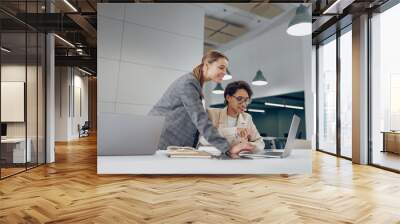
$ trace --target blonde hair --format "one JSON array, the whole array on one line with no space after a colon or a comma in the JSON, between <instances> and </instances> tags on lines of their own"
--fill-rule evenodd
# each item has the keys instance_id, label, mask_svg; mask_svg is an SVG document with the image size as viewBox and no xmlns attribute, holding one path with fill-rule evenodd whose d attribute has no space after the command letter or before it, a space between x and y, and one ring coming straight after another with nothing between
<instances>
[{"instance_id":1,"label":"blonde hair","mask_svg":"<svg viewBox=\"0 0 400 224\"><path fill-rule=\"evenodd\" d=\"M193 73L196 78L200 83L201 87L203 87L205 80L205 78L203 72L203 67L204 63L212 63L216 61L221 58L223 58L229 61L229 59L225 55L220 52L213 50L209 51L203 56L201 63L193 69Z\"/></svg>"}]
</instances>

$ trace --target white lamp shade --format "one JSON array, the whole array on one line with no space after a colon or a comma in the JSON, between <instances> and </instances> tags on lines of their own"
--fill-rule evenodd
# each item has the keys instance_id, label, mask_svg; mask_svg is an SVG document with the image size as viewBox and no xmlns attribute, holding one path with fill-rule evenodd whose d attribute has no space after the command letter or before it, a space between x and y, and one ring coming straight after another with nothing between
<instances>
[{"instance_id":1,"label":"white lamp shade","mask_svg":"<svg viewBox=\"0 0 400 224\"><path fill-rule=\"evenodd\" d=\"M252 84L256 86L263 86L268 84L268 83L261 70L258 70L256 74L256 75L252 81Z\"/></svg>"},{"instance_id":2,"label":"white lamp shade","mask_svg":"<svg viewBox=\"0 0 400 224\"><path fill-rule=\"evenodd\" d=\"M223 76L223 80L228 80L232 79L232 76L229 70L227 68L227 71L224 77Z\"/></svg>"},{"instance_id":3,"label":"white lamp shade","mask_svg":"<svg viewBox=\"0 0 400 224\"><path fill-rule=\"evenodd\" d=\"M213 94L223 94L224 92L224 90L221 84L222 83L218 83L212 91Z\"/></svg>"},{"instance_id":4,"label":"white lamp shade","mask_svg":"<svg viewBox=\"0 0 400 224\"><path fill-rule=\"evenodd\" d=\"M304 5L300 5L296 10L296 14L295 15L289 23L287 30L287 34L294 36L305 36L311 34L312 29L311 16L308 12L308 8Z\"/></svg>"},{"instance_id":5,"label":"white lamp shade","mask_svg":"<svg viewBox=\"0 0 400 224\"><path fill-rule=\"evenodd\" d=\"M256 86L261 86L266 85L269 83L266 81L253 81L252 84Z\"/></svg>"},{"instance_id":6,"label":"white lamp shade","mask_svg":"<svg viewBox=\"0 0 400 224\"><path fill-rule=\"evenodd\" d=\"M232 75L231 75L227 73L228 74L224 74L226 75L223 77L224 82L226 80L228 80L232 79Z\"/></svg>"},{"instance_id":7,"label":"white lamp shade","mask_svg":"<svg viewBox=\"0 0 400 224\"><path fill-rule=\"evenodd\" d=\"M310 23L300 23L293 25L289 27L288 26L287 32L289 35L296 36L305 36L311 34L312 26L312 24Z\"/></svg>"}]
</instances>

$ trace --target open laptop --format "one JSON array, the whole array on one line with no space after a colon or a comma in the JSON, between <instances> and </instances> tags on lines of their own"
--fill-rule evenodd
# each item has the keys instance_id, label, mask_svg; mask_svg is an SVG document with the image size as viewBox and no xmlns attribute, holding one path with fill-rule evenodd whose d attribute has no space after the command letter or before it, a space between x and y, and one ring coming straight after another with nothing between
<instances>
[{"instance_id":1,"label":"open laptop","mask_svg":"<svg viewBox=\"0 0 400 224\"><path fill-rule=\"evenodd\" d=\"M252 158L285 158L289 156L291 154L293 142L295 141L296 133L297 133L300 122L301 119L296 115L293 115L292 121L290 127L284 150L279 152L275 151L269 151L261 153L254 153L256 154L246 152L240 153L239 152L239 156L243 157Z\"/></svg>"},{"instance_id":2,"label":"open laptop","mask_svg":"<svg viewBox=\"0 0 400 224\"><path fill-rule=\"evenodd\" d=\"M128 114L104 113L100 113L99 119L98 136L98 156L123 156L146 155L153 155L158 148L159 141L165 118L161 116L134 115Z\"/></svg>"}]
</instances>

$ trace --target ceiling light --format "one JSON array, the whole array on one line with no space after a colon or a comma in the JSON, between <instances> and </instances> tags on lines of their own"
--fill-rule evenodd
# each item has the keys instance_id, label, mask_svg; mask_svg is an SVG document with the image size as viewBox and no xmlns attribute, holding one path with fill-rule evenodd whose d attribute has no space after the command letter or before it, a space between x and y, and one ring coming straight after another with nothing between
<instances>
[{"instance_id":1,"label":"ceiling light","mask_svg":"<svg viewBox=\"0 0 400 224\"><path fill-rule=\"evenodd\" d=\"M1 47L1 51L3 51L7 53L10 53L12 51L4 47Z\"/></svg>"},{"instance_id":2,"label":"ceiling light","mask_svg":"<svg viewBox=\"0 0 400 224\"><path fill-rule=\"evenodd\" d=\"M341 0L337 0L332 4L325 10L324 11L322 14L325 14L330 13L331 9L334 9Z\"/></svg>"},{"instance_id":3,"label":"ceiling light","mask_svg":"<svg viewBox=\"0 0 400 224\"><path fill-rule=\"evenodd\" d=\"M227 73L224 75L223 80L228 80L232 79L232 76L229 70L227 68Z\"/></svg>"},{"instance_id":4,"label":"ceiling light","mask_svg":"<svg viewBox=\"0 0 400 224\"><path fill-rule=\"evenodd\" d=\"M252 81L252 84L256 86L260 86L267 85L268 83L265 78L262 72L260 71L262 70L258 70L256 74L256 75Z\"/></svg>"},{"instance_id":5,"label":"ceiling light","mask_svg":"<svg viewBox=\"0 0 400 224\"><path fill-rule=\"evenodd\" d=\"M212 91L212 93L217 94L223 94L224 92L224 90L221 84L222 83L218 83Z\"/></svg>"},{"instance_id":6,"label":"ceiling light","mask_svg":"<svg viewBox=\"0 0 400 224\"><path fill-rule=\"evenodd\" d=\"M286 107L285 106L284 104L279 104L273 103L265 102L265 105L268 106L282 107Z\"/></svg>"},{"instance_id":7,"label":"ceiling light","mask_svg":"<svg viewBox=\"0 0 400 224\"><path fill-rule=\"evenodd\" d=\"M279 107L286 108L295 109L304 110L304 107L300 106L296 106L283 104L272 103L266 102L264 103L266 106L270 106Z\"/></svg>"},{"instance_id":8,"label":"ceiling light","mask_svg":"<svg viewBox=\"0 0 400 224\"><path fill-rule=\"evenodd\" d=\"M265 113L265 110L257 109L247 109L247 111L252 112Z\"/></svg>"},{"instance_id":9,"label":"ceiling light","mask_svg":"<svg viewBox=\"0 0 400 224\"><path fill-rule=\"evenodd\" d=\"M64 1L74 12L78 12L78 10L69 2L67 1L69 0L64 0Z\"/></svg>"},{"instance_id":10,"label":"ceiling light","mask_svg":"<svg viewBox=\"0 0 400 224\"><path fill-rule=\"evenodd\" d=\"M287 105L284 107L294 109L304 110L304 107L298 106Z\"/></svg>"},{"instance_id":11,"label":"ceiling light","mask_svg":"<svg viewBox=\"0 0 400 224\"><path fill-rule=\"evenodd\" d=\"M308 8L303 5L301 5L296 9L296 13L292 20L290 21L287 29L287 33L293 36L305 36L311 34L312 26L311 20L311 16L308 12Z\"/></svg>"},{"instance_id":12,"label":"ceiling light","mask_svg":"<svg viewBox=\"0 0 400 224\"><path fill-rule=\"evenodd\" d=\"M92 74L89 72L85 70L78 67L78 71L79 70L82 72L91 76Z\"/></svg>"},{"instance_id":13,"label":"ceiling light","mask_svg":"<svg viewBox=\"0 0 400 224\"><path fill-rule=\"evenodd\" d=\"M75 45L74 45L65 39L60 36L56 34L53 35L68 45L74 48L75 48Z\"/></svg>"}]
</instances>

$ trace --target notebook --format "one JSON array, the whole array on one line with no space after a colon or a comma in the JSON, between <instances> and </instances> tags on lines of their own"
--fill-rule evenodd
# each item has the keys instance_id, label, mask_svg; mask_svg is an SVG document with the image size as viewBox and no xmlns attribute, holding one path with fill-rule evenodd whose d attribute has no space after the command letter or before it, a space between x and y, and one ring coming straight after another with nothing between
<instances>
[{"instance_id":1,"label":"notebook","mask_svg":"<svg viewBox=\"0 0 400 224\"><path fill-rule=\"evenodd\" d=\"M197 150L191 147L173 146L168 146L166 152L167 156L171 158L212 158L212 154L209 153L205 151L199 150Z\"/></svg>"}]
</instances>

